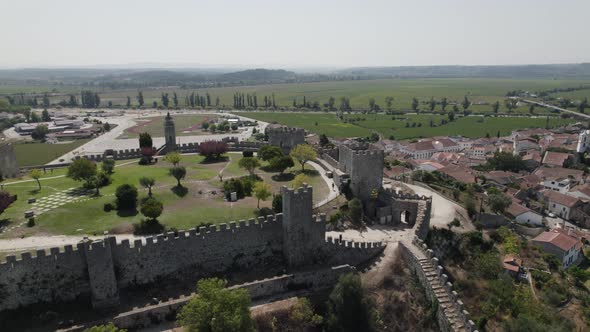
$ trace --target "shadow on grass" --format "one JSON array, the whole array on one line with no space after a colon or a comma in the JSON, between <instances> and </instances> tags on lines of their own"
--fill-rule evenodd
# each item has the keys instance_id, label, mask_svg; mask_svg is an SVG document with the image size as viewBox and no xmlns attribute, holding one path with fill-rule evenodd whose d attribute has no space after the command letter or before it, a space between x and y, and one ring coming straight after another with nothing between
<instances>
[{"instance_id":1,"label":"shadow on grass","mask_svg":"<svg viewBox=\"0 0 590 332\"><path fill-rule=\"evenodd\" d=\"M117 210L117 216L124 218L127 217L133 217L137 215L139 213L137 209L135 208L131 209L127 209Z\"/></svg>"},{"instance_id":2,"label":"shadow on grass","mask_svg":"<svg viewBox=\"0 0 590 332\"><path fill-rule=\"evenodd\" d=\"M218 158L207 158L200 162L200 164L212 164L229 161L229 157L227 156L222 156Z\"/></svg>"},{"instance_id":3,"label":"shadow on grass","mask_svg":"<svg viewBox=\"0 0 590 332\"><path fill-rule=\"evenodd\" d=\"M188 191L188 188L181 186L174 186L176 187L172 187L171 190L175 195L179 197L183 197L187 195Z\"/></svg>"},{"instance_id":4,"label":"shadow on grass","mask_svg":"<svg viewBox=\"0 0 590 332\"><path fill-rule=\"evenodd\" d=\"M10 224L10 219L6 218L2 219L0 219L0 227L4 227Z\"/></svg>"},{"instance_id":5,"label":"shadow on grass","mask_svg":"<svg viewBox=\"0 0 590 332\"><path fill-rule=\"evenodd\" d=\"M28 194L33 195L35 195L39 193L40 191L40 189L39 188L32 190L28 191Z\"/></svg>"},{"instance_id":6,"label":"shadow on grass","mask_svg":"<svg viewBox=\"0 0 590 332\"><path fill-rule=\"evenodd\" d=\"M291 181L294 179L295 175L292 173L284 173L282 174L276 174L271 176L271 178L273 181L280 182L286 182Z\"/></svg>"},{"instance_id":7,"label":"shadow on grass","mask_svg":"<svg viewBox=\"0 0 590 332\"><path fill-rule=\"evenodd\" d=\"M165 225L160 224L158 220L147 219L143 219L138 223L133 224L133 233L136 235L159 234L163 233L165 230Z\"/></svg>"},{"instance_id":8,"label":"shadow on grass","mask_svg":"<svg viewBox=\"0 0 590 332\"><path fill-rule=\"evenodd\" d=\"M319 172L317 170L313 169L307 169L303 170L299 170L292 172L298 175L300 174L304 174L307 176L318 176L319 174Z\"/></svg>"}]
</instances>

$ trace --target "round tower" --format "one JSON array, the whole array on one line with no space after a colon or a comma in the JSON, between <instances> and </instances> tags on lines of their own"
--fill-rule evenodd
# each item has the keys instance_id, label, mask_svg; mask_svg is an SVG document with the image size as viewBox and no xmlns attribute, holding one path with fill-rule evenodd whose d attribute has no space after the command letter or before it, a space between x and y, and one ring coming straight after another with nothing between
<instances>
[{"instance_id":1,"label":"round tower","mask_svg":"<svg viewBox=\"0 0 590 332\"><path fill-rule=\"evenodd\" d=\"M176 150L176 140L175 127L174 122L169 112L168 111L164 124L164 131L165 141L166 151L168 152Z\"/></svg>"}]
</instances>

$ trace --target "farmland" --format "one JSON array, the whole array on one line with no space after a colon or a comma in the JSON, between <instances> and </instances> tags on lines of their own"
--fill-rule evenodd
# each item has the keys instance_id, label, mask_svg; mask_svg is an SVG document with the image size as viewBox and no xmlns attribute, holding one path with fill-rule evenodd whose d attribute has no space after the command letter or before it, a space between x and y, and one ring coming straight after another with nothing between
<instances>
[{"instance_id":1,"label":"farmland","mask_svg":"<svg viewBox=\"0 0 590 332\"><path fill-rule=\"evenodd\" d=\"M173 118L177 136L194 135L201 135L207 133L200 129L200 125L205 121L213 120L217 117L213 115L175 115ZM164 116L159 117L152 117L140 120L139 124L133 127L126 129L120 138L134 138L139 136L139 133L145 132L149 133L152 137L163 137Z\"/></svg>"},{"instance_id":2,"label":"farmland","mask_svg":"<svg viewBox=\"0 0 590 332\"><path fill-rule=\"evenodd\" d=\"M438 78L436 79L390 79L334 81L302 83L289 83L234 87L224 87L204 89L164 88L152 88L143 90L146 106L151 106L154 101L159 104L162 93L178 93L180 106L184 106L186 96L193 92L203 95L209 92L213 103L218 96L220 100L220 107L229 108L233 105L233 93L256 94L258 98L258 105L262 106L264 96L275 95L276 105L280 108L291 108L294 100L301 104L304 96L311 103L318 101L322 106L330 96L334 97L338 105L340 97L348 97L353 108L366 109L370 98L374 98L376 103L382 108L386 108L385 97L390 96L394 98L392 106L394 110L410 110L412 98L417 97L421 103L420 108L423 110L427 108L426 102L432 97L436 100L446 97L450 102L460 102L466 95L474 104L470 109L477 113L491 113L491 102L500 101L501 105L500 112L506 111L503 101L507 92L514 90L537 91L555 88L576 87L589 82L581 80L522 79L470 78ZM136 103L137 89L115 90L102 88L98 92L104 104L111 102L115 105L125 105L127 96L131 97L132 103ZM0 86L0 93L14 93L19 87ZM70 92L72 88L46 87L47 91L60 92ZM44 87L37 86L33 89L22 87L24 92L33 90L38 93L43 92ZM521 107L513 111L517 113L528 113L528 107ZM56 103L65 98L64 96L54 96L51 101ZM542 114L547 111L539 109L535 112Z\"/></svg>"},{"instance_id":3,"label":"farmland","mask_svg":"<svg viewBox=\"0 0 590 332\"><path fill-rule=\"evenodd\" d=\"M385 115L381 114L359 115L346 115L345 119L358 121L345 123L338 120L334 114L321 113L253 112L241 112L238 114L263 121L279 123L290 126L304 128L309 131L334 137L346 137L367 136L376 131L386 138L392 136L396 139L406 139L422 137L457 135L469 137L482 137L488 135L495 136L499 131L501 135L509 134L513 129L543 127L557 127L574 121L550 116L548 119L544 117L535 118L525 117L487 117L479 116L459 117L454 121L442 125L440 120L449 119L445 115L425 114ZM432 119L432 128L430 125Z\"/></svg>"}]
</instances>

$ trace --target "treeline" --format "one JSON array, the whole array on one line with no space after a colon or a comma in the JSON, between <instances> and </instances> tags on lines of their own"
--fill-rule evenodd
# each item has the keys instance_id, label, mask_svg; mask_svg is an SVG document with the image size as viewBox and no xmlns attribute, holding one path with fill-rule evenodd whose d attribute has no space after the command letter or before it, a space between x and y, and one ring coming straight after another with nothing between
<instances>
[{"instance_id":1,"label":"treeline","mask_svg":"<svg viewBox=\"0 0 590 332\"><path fill-rule=\"evenodd\" d=\"M259 109L258 98L255 93L251 94L247 93L245 94L240 92L236 92L233 96L233 107L236 109ZM276 109L276 105L275 96L273 92L270 97L265 95L261 100L261 104L260 106L266 109L273 108L271 109Z\"/></svg>"}]
</instances>

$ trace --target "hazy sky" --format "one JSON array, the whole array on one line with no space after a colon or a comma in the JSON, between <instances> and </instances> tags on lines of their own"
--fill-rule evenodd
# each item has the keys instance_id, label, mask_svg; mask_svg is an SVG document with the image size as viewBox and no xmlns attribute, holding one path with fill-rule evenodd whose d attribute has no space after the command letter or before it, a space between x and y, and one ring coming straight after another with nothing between
<instances>
[{"instance_id":1,"label":"hazy sky","mask_svg":"<svg viewBox=\"0 0 590 332\"><path fill-rule=\"evenodd\" d=\"M447 65L554 63L590 62L589 22L590 0L339 0L102 0L2 0L0 20L0 67L57 66L81 66L150 63L204 65L237 65L259 67Z\"/></svg>"}]
</instances>

